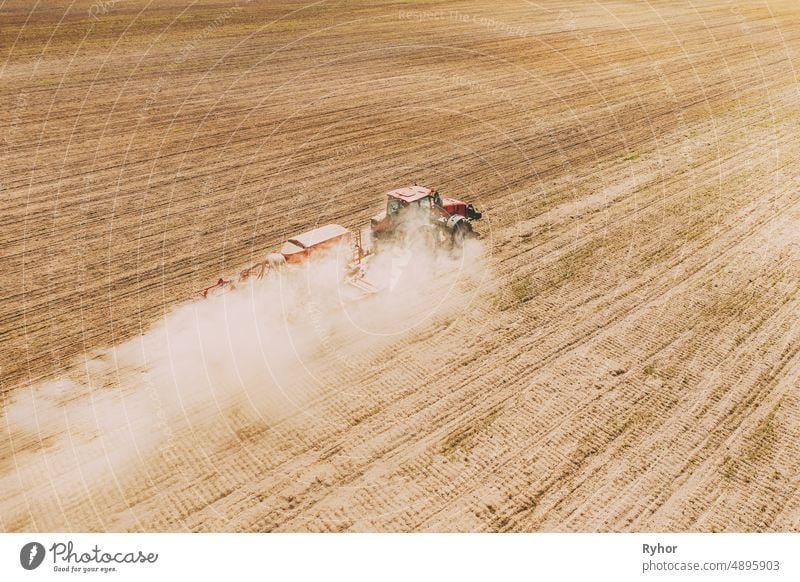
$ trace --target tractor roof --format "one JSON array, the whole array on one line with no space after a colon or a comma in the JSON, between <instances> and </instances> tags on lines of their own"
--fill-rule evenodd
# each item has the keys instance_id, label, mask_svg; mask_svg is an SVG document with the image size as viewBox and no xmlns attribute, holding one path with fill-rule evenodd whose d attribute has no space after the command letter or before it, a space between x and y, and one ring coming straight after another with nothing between
<instances>
[{"instance_id":1,"label":"tractor roof","mask_svg":"<svg viewBox=\"0 0 800 582\"><path fill-rule=\"evenodd\" d=\"M388 197L399 199L408 202L413 202L432 194L433 190L425 187L415 185L394 190L387 193Z\"/></svg>"}]
</instances>

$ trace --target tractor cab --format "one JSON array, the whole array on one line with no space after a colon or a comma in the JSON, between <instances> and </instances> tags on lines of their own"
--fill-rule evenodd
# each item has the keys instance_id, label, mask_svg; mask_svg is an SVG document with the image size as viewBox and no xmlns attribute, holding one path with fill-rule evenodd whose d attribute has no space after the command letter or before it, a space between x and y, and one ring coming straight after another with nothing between
<instances>
[{"instance_id":1,"label":"tractor cab","mask_svg":"<svg viewBox=\"0 0 800 582\"><path fill-rule=\"evenodd\" d=\"M371 219L371 230L375 233L387 233L395 230L401 222L405 222L422 211L430 214L433 208L432 201L432 189L418 186L412 186L391 191L387 193L387 200L386 209Z\"/></svg>"},{"instance_id":2,"label":"tractor cab","mask_svg":"<svg viewBox=\"0 0 800 582\"><path fill-rule=\"evenodd\" d=\"M471 204L467 204L459 200L450 198L442 198L437 190L415 185L388 192L386 210L371 218L371 230L376 233L380 233L394 230L400 222L413 216L423 216L435 222L441 218L447 219L454 215L458 215L470 220L479 220L482 216Z\"/></svg>"},{"instance_id":3,"label":"tractor cab","mask_svg":"<svg viewBox=\"0 0 800 582\"><path fill-rule=\"evenodd\" d=\"M378 237L390 236L397 231L409 226L416 227L426 224L453 230L457 226L462 232L471 230L470 221L481 219L481 213L475 210L473 206L452 198L442 198L436 189L415 185L393 190L387 193L386 209L371 219L371 232Z\"/></svg>"}]
</instances>

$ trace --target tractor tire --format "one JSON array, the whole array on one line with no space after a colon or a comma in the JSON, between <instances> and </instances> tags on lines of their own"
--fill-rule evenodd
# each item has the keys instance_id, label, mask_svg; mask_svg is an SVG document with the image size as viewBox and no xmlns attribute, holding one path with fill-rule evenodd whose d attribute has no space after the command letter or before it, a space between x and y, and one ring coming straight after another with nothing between
<instances>
[{"instance_id":1,"label":"tractor tire","mask_svg":"<svg viewBox=\"0 0 800 582\"><path fill-rule=\"evenodd\" d=\"M472 227L468 220L460 220L453 226L451 238L452 244L454 248L459 248L463 247L465 241L472 233Z\"/></svg>"},{"instance_id":2,"label":"tractor tire","mask_svg":"<svg viewBox=\"0 0 800 582\"><path fill-rule=\"evenodd\" d=\"M450 248L453 243L453 231L449 229L444 226L441 226L436 229L435 241L435 246L438 248Z\"/></svg>"}]
</instances>

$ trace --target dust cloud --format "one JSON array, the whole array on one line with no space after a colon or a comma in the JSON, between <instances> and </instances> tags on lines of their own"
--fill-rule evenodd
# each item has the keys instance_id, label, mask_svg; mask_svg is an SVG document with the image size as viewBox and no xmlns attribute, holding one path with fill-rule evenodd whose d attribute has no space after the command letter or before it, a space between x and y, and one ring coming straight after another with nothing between
<instances>
[{"instance_id":1,"label":"dust cloud","mask_svg":"<svg viewBox=\"0 0 800 582\"><path fill-rule=\"evenodd\" d=\"M14 390L5 401L0 421L6 432L0 458L0 508L12 501L19 508L21 498L52 498L56 506L97 481L106 483L145 461L155 450L189 430L197 431L225 421L231 411L270 423L287 422L312 400L346 388L346 381L338 384L331 380L373 371L388 359L386 349L435 325L448 326L469 308L487 272L481 243L474 239L453 250L408 240L383 246L361 263L360 274L372 287L350 285L352 250L347 244L304 264L274 269L261 279L252 279L218 296L180 306L147 333L85 359L62 378ZM0 522L4 530L14 525Z\"/></svg>"}]
</instances>

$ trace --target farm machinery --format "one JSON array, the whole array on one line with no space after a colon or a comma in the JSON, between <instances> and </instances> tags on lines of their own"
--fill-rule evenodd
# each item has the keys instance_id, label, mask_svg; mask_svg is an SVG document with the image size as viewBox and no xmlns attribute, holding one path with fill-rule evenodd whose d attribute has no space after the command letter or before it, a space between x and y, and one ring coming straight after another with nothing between
<instances>
[{"instance_id":1,"label":"farm machinery","mask_svg":"<svg viewBox=\"0 0 800 582\"><path fill-rule=\"evenodd\" d=\"M354 233L337 224L330 224L313 229L288 239L277 253L269 253L264 260L240 272L237 278L221 278L214 284L202 290L201 294L205 298L224 292L253 279L262 279L271 272L277 272L291 265L301 265L326 253L346 249L348 261L345 281L358 297L375 293L377 289L365 279L363 264L381 245L399 242L420 242L446 248L462 245L465 239L476 236L472 224L483 216L472 205L453 198L442 198L437 190L416 185L388 191L386 208L371 219L366 242L361 231Z\"/></svg>"},{"instance_id":2,"label":"farm machinery","mask_svg":"<svg viewBox=\"0 0 800 582\"><path fill-rule=\"evenodd\" d=\"M372 235L377 241L415 236L421 233L437 244L462 244L466 237L474 236L472 222L481 219L482 215L472 205L453 198L442 198L437 190L416 185L387 192L387 208L372 218L370 224Z\"/></svg>"}]
</instances>

